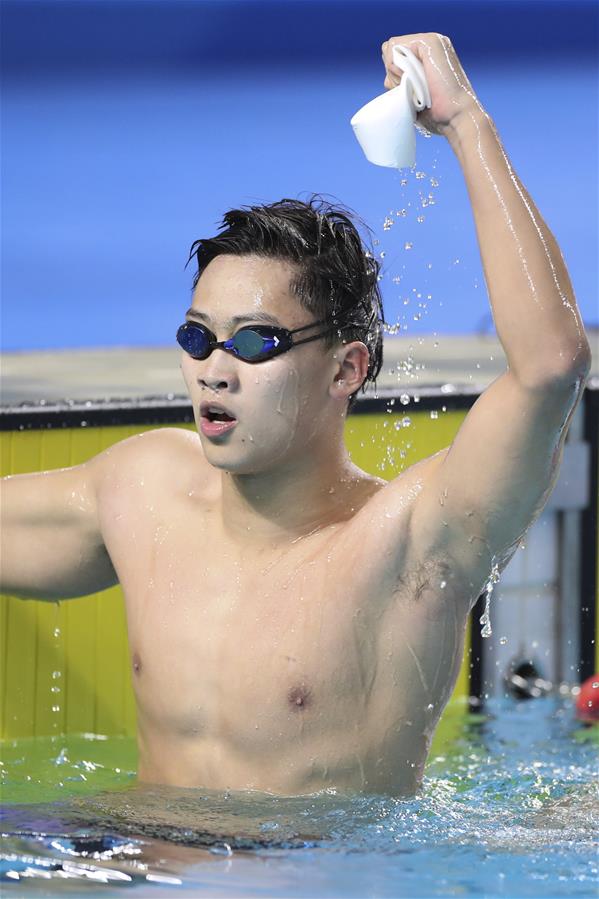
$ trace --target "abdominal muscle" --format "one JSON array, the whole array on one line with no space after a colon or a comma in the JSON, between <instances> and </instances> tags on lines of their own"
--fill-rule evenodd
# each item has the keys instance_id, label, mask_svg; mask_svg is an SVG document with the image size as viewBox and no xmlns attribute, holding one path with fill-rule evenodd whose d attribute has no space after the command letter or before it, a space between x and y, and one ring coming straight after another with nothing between
<instances>
[{"instance_id":1,"label":"abdominal muscle","mask_svg":"<svg viewBox=\"0 0 599 899\"><path fill-rule=\"evenodd\" d=\"M353 752L347 745L352 736L346 733L336 739L322 735L322 740L302 741L300 747L275 739L270 750L256 757L252 754L234 751L225 741L204 739L184 741L180 739L146 740L140 735L139 781L214 790L251 790L290 796L310 794L325 789L334 789L344 793L380 793L399 796L412 796L420 783L421 767L415 760L413 771L400 771L399 761L395 763L396 771L384 766L384 758L376 768L367 758L369 752L363 748L357 735L353 742Z\"/></svg>"},{"instance_id":2,"label":"abdominal muscle","mask_svg":"<svg viewBox=\"0 0 599 899\"><path fill-rule=\"evenodd\" d=\"M150 782L211 789L256 790L293 795L330 787L355 791L412 792L417 787L428 746L423 708L410 710L421 691L408 668L403 674L389 635L366 634L352 597L342 605L339 591L319 596L318 577L299 577L305 595L281 590L275 606L276 589L260 597L248 595L242 611L230 597L222 594L190 617L184 616L184 599L179 610L161 615L162 602L155 599L151 612L146 604L144 631L132 624L131 633L134 650L133 678L138 707L139 779ZM406 704L401 683L412 688L412 702ZM220 604L233 607L224 615Z\"/></svg>"},{"instance_id":3,"label":"abdominal muscle","mask_svg":"<svg viewBox=\"0 0 599 899\"><path fill-rule=\"evenodd\" d=\"M289 709L293 696L305 686L289 689L285 682L285 666L281 665L278 680L266 675L238 688L237 694L219 708L208 698L204 687L196 688L194 699L205 699L203 721L198 718L202 710L191 708L187 701L173 702L170 718L162 716L159 724L153 720L152 701L147 702L144 688L137 689L139 716L139 779L147 782L220 790L256 790L285 795L305 794L328 788L349 792L379 792L410 796L419 786L429 744L424 715L395 708L390 696L379 695L369 702L352 689L344 697L338 688L324 684L322 664L317 674L321 689L311 709Z\"/></svg>"}]
</instances>

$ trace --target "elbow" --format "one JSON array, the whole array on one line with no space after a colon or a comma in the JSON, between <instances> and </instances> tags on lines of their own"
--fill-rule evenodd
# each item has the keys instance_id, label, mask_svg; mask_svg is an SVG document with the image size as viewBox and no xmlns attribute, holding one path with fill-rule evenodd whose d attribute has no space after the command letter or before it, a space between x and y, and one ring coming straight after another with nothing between
<instances>
[{"instance_id":1,"label":"elbow","mask_svg":"<svg viewBox=\"0 0 599 899\"><path fill-rule=\"evenodd\" d=\"M581 339L573 351L572 356L571 364L576 376L586 382L591 370L592 362L592 356L591 347L587 337L583 332Z\"/></svg>"},{"instance_id":2,"label":"elbow","mask_svg":"<svg viewBox=\"0 0 599 899\"><path fill-rule=\"evenodd\" d=\"M583 388L588 378L591 369L592 359L591 348L585 336L574 346L562 346L552 351L547 351L542 361L528 366L524 369L513 372L522 385L529 389L536 390L554 390L573 391L578 394Z\"/></svg>"},{"instance_id":3,"label":"elbow","mask_svg":"<svg viewBox=\"0 0 599 899\"><path fill-rule=\"evenodd\" d=\"M583 341L577 347L562 352L556 362L553 380L557 384L563 384L566 388L570 385L575 386L579 390L583 389L591 370L592 362L592 355L588 341L585 336Z\"/></svg>"}]
</instances>

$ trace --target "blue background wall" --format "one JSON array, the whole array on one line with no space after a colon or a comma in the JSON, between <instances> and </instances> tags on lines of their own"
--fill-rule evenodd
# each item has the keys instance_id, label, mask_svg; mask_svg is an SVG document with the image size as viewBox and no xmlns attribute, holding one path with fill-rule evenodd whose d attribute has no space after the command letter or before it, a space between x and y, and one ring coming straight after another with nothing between
<instances>
[{"instance_id":1,"label":"blue background wall","mask_svg":"<svg viewBox=\"0 0 599 899\"><path fill-rule=\"evenodd\" d=\"M321 192L350 206L370 225L385 263L384 291L386 318L411 333L462 333L492 328L472 218L459 165L444 139L419 137L416 170L396 172L367 164L348 124L353 112L384 89L380 45L389 36L437 30L450 36L479 97L494 119L510 159L560 243L587 323L597 323L597 108L597 5L593 2L517 2L513 0L391 2L347 0L287 2L205 2L201 0L40 2L3 0L3 48L2 349L9 350L93 346L170 344L188 301L193 267L183 270L192 240L214 233L226 208Z\"/></svg>"}]
</instances>

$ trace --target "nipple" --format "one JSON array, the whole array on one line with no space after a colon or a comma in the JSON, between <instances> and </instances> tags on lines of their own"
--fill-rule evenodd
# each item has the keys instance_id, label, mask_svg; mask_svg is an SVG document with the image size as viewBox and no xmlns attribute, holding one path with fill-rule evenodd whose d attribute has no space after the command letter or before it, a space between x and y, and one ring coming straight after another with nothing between
<instances>
[{"instance_id":1,"label":"nipple","mask_svg":"<svg viewBox=\"0 0 599 899\"><path fill-rule=\"evenodd\" d=\"M311 704L311 695L309 689L303 685L301 685L291 689L288 694L288 701L295 709L301 709Z\"/></svg>"}]
</instances>

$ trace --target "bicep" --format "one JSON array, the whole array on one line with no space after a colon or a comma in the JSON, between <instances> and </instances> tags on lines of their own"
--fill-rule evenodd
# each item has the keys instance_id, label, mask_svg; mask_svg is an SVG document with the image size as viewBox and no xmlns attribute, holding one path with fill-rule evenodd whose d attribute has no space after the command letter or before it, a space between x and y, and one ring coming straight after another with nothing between
<instances>
[{"instance_id":1,"label":"bicep","mask_svg":"<svg viewBox=\"0 0 599 899\"><path fill-rule=\"evenodd\" d=\"M531 387L523 385L508 371L488 388L471 409L449 449L440 454L429 468L426 487L414 508L412 519L412 537L416 544L427 545L436 544L459 549L467 564L473 558L480 559L483 568L507 555L541 510L556 481L568 423L577 401L575 382L559 381Z\"/></svg>"},{"instance_id":2,"label":"bicep","mask_svg":"<svg viewBox=\"0 0 599 899\"><path fill-rule=\"evenodd\" d=\"M12 476L3 479L1 495L2 515L1 590L7 594L28 598L63 599L95 593L114 585L118 580L104 543L98 519L95 478L99 456L86 463L69 468Z\"/></svg>"}]
</instances>

